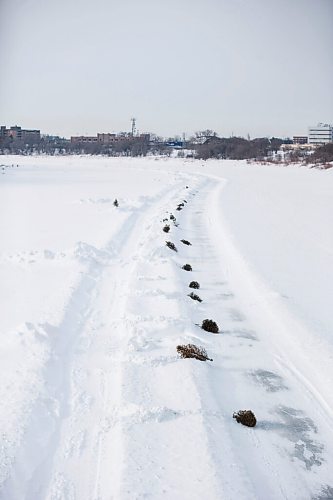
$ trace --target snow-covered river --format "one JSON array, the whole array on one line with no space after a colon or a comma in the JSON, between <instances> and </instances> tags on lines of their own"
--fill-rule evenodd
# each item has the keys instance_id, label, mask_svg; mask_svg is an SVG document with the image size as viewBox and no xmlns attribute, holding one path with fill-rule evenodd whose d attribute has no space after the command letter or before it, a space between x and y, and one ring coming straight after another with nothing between
<instances>
[{"instance_id":1,"label":"snow-covered river","mask_svg":"<svg viewBox=\"0 0 333 500\"><path fill-rule=\"evenodd\" d=\"M7 157L0 157L6 167L0 177L0 399L0 499L172 499L333 499L333 319L332 315L333 279L333 172L306 168L253 165L242 162L151 158L123 159L96 157ZM175 346L189 343L203 346L214 362L178 358ZM241 426L232 417L234 410L253 409L258 425L252 429ZM199 327L204 318L214 319L220 327L220 335L209 334ZM198 280L201 303L188 297L190 280ZM176 244L177 253L165 245L166 240ZM193 266L190 273L181 268L186 262ZM170 225L169 233L161 231L164 225Z\"/></svg>"}]
</instances>

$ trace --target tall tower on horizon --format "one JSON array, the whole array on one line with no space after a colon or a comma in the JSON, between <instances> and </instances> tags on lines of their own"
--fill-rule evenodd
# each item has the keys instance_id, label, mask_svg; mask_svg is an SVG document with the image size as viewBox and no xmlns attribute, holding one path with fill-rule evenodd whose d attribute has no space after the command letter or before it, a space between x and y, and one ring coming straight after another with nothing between
<instances>
[{"instance_id":1,"label":"tall tower on horizon","mask_svg":"<svg viewBox=\"0 0 333 500\"><path fill-rule=\"evenodd\" d=\"M134 136L135 136L136 132L136 118L131 118L131 124L132 122L131 131L131 135Z\"/></svg>"}]
</instances>

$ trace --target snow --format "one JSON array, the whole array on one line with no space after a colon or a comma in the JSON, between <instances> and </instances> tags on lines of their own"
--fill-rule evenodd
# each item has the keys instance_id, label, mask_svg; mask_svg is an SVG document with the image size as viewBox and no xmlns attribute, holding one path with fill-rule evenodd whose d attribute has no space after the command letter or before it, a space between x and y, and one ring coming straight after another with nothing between
<instances>
[{"instance_id":1,"label":"snow","mask_svg":"<svg viewBox=\"0 0 333 500\"><path fill-rule=\"evenodd\" d=\"M331 221L333 205L333 172L299 167L266 166L228 161L201 161L177 158L31 157L1 157L6 168L0 178L0 344L1 396L0 498L36 500L139 499L323 499L333 498L333 321L331 311L333 291L333 231ZM175 346L190 343L203 346L214 362L178 358ZM253 409L258 421L256 428L245 428L231 417L239 409ZM199 326L204 318L214 319L222 330L220 334L205 333ZM199 281L202 303L189 299L191 280ZM178 220L167 235L161 229L172 212ZM178 253L166 247L165 241L175 242ZM184 263L192 264L193 272L183 271ZM180 212L175 209L182 200L188 201ZM190 240L191 246L184 245L180 239ZM120 207L112 206L116 197Z\"/></svg>"}]
</instances>

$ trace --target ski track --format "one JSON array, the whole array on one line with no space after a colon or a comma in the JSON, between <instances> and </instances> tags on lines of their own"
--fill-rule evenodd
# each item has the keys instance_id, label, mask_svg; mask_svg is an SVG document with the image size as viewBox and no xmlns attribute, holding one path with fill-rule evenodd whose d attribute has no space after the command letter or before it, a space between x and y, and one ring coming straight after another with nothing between
<instances>
[{"instance_id":1,"label":"ski track","mask_svg":"<svg viewBox=\"0 0 333 500\"><path fill-rule=\"evenodd\" d=\"M20 452L0 495L4 499L48 500L156 499L255 499L259 500L329 498L333 448L331 433L333 421L325 396L312 381L310 365L303 362L291 338L288 315L261 285L233 246L232 237L223 220L219 201L223 193L224 182L214 177L187 173L131 214L106 247L88 259L87 270L73 293L60 326L42 325L52 344L52 355L44 370L45 395L36 402ZM213 363L177 359L176 346L180 343L195 343L206 348ZM248 407L256 413L259 422L255 429L244 428L232 419L233 412ZM197 326L205 318L214 319L221 327L222 335L207 334ZM163 220L171 211L177 218L178 228L171 223L171 233L162 233ZM202 286L196 291L204 302L190 300L188 282L198 280ZM165 247L165 240L173 241L179 249L177 253ZM179 213L175 208L184 198L189 201ZM186 261L192 265L193 273L180 268ZM180 238L190 239L192 246L182 245Z\"/></svg>"}]
</instances>

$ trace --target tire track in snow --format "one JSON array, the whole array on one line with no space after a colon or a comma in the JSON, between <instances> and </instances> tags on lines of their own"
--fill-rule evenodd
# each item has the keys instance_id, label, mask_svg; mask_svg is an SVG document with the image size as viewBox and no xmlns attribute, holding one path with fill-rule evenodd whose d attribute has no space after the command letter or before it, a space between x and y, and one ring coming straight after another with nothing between
<instances>
[{"instance_id":1,"label":"tire track in snow","mask_svg":"<svg viewBox=\"0 0 333 500\"><path fill-rule=\"evenodd\" d=\"M116 260L109 268L100 281L99 292L99 299L94 301L93 306L97 315L103 319L105 324L99 329L99 335L103 341L108 337L108 342L104 345L121 360L124 350L127 346L126 319L125 321L127 296L130 281L146 240L150 235L149 231L152 218L159 219L161 207L170 204L169 199L174 197L179 190L184 181L179 182L175 185L170 185L144 208L143 212L136 215L130 225L126 223L119 236L112 239L118 241L119 252ZM89 426L96 426L89 451L90 455L89 464L97 463L89 481L82 481L82 478L74 478L74 488L79 498L101 498L118 497L119 487L122 471L121 461L122 453L122 432L121 425L115 425L116 416L122 407L122 375L123 367L121 362L114 362L107 367L108 360L106 356L103 360L104 367L99 372L100 377L104 378L104 388L101 392L101 401L90 419ZM54 497L51 480L50 498ZM88 358L87 365L91 370L91 362ZM58 476L53 470L53 478ZM109 300L103 299L109 295ZM93 344L97 345L94 339Z\"/></svg>"},{"instance_id":2,"label":"tire track in snow","mask_svg":"<svg viewBox=\"0 0 333 500\"><path fill-rule=\"evenodd\" d=\"M218 409L227 417L211 428L220 429L215 434L216 443L212 443L212 450L220 445L222 450L229 441L232 453L237 457L233 483L238 485L243 474L252 485L257 498L307 498L314 494L313 485L317 481L318 491L322 485L329 484L333 445L330 431L331 419L325 411L326 403L322 404L322 398L304 378L305 364L301 377L293 364L303 358L297 352L293 360L292 352L294 320L288 324L288 315L279 315L280 309L276 309L275 303L269 300L274 294L269 290L262 296L262 289L257 286L258 279L252 274L234 246L225 225L219 199L223 196L223 182L219 181L210 191L209 195L202 193L202 210L190 219L189 228L195 224L199 228L198 241L205 242L210 252L210 261L215 263L214 271L202 260L203 281L210 281L209 303L208 308L222 326L221 344L214 339L207 349L217 363L219 373L211 378L198 379L198 385L205 389L200 391L203 397L203 406L216 404ZM231 419L233 411L250 407L254 409L260 422L254 431L240 428ZM285 384L284 390L269 391L269 386L261 387L250 381L249 374L274 369L270 373ZM223 295L228 294L231 308L213 297L222 287ZM256 332L245 339L238 339L241 331ZM213 344L221 347L220 353L214 355ZM289 369L281 370L281 358ZM202 320L202 315L195 314L194 321ZM225 498L232 498L232 488L229 494L225 492ZM217 278L220 283L219 287L213 286ZM209 416L205 423L210 427ZM201 296L206 301L203 290ZM195 230L192 236L195 242Z\"/></svg>"},{"instance_id":3,"label":"tire track in snow","mask_svg":"<svg viewBox=\"0 0 333 500\"><path fill-rule=\"evenodd\" d=\"M220 476L227 477L216 458L217 450L211 446L210 430L207 421L212 424L224 418L224 414L211 408L202 397L202 385L198 384L197 373L204 378L206 371L214 371L214 367L194 360L179 360L176 354L176 345L200 337L206 342L194 324L191 301L184 291L184 281L191 280L192 274L184 272L180 267L187 259L186 255L196 255L201 248L195 245L190 248L179 246L177 255L166 248L162 238L156 242L164 247L158 249L155 242L145 259L143 274L146 278L146 283L137 285L145 299L143 303L148 311L158 311L147 316L137 313L135 299L128 302L127 311L136 318L137 325L129 345L134 345L137 362L126 370L125 399L132 404L129 408L130 420L126 419L125 450L126 454L124 476L130 479L123 486L119 497L125 499L138 498L163 496L174 499L225 498L226 492L234 491L233 484L221 483ZM166 282L159 283L158 293L147 294L145 287L151 285L157 266L169 276ZM182 214L178 214L180 226L171 230L167 237L175 242L188 234L182 230ZM245 498L254 498L245 476L236 489ZM198 191L208 197L212 186L212 182L203 178L198 187ZM196 257L195 272L200 268L203 256ZM159 317L158 313L161 309L167 311L167 316ZM186 210L192 210L190 202ZM224 441L228 441L228 436L224 434ZM228 450L232 457L232 446Z\"/></svg>"},{"instance_id":4,"label":"tire track in snow","mask_svg":"<svg viewBox=\"0 0 333 500\"><path fill-rule=\"evenodd\" d=\"M103 255L102 261L92 258L79 284L73 293L60 326L43 325L45 331L48 335L51 346L52 356L44 370L45 388L45 397L37 401L30 421L30 425L25 434L25 441L20 450L10 477L3 487L1 498L11 499L22 498L33 499L58 498L72 498L75 493L75 479L82 482L82 478L66 479L65 475L54 470L57 455L64 454L59 460L63 461L65 455L63 451L69 443L64 443L64 429L71 417L73 396L79 397L72 394L73 384L73 365L78 359L78 352L81 348L80 343L87 341L87 350L95 342L85 332L90 329L96 318L96 304L102 288L110 296L107 305L114 304L110 309L111 314L118 315L119 321L123 316L126 299L126 288L137 257L140 253L140 245L144 242L137 243L143 228L157 212L159 218L160 209L172 199L184 183L183 176L179 176L176 184L170 184L155 197L148 201L143 208L132 213L118 233L102 251ZM98 499L98 478L93 486ZM90 485L85 498L92 498ZM106 393L103 400L104 406L108 398ZM83 446L82 454L86 454L86 447ZM88 401L87 406L97 404ZM91 463L97 463L94 458ZM103 311L104 315L109 311ZM36 440L38 434L40 439Z\"/></svg>"},{"instance_id":5,"label":"tire track in snow","mask_svg":"<svg viewBox=\"0 0 333 500\"><path fill-rule=\"evenodd\" d=\"M238 256L238 251L230 243L230 236L225 229L219 203L224 184L215 180L201 184L195 204L200 210L185 212L179 216L181 236L190 238L194 246L186 250L188 256L171 254L169 258L174 261L174 280L178 283L176 288L186 290L189 275L180 270L180 265L187 261L193 264L193 271L190 275L201 283L200 293L204 300L203 304L186 303L177 295L179 306L185 321L177 325L183 332L182 342L200 340L214 360L214 368L210 369L207 365L196 366L194 361L189 376L196 385L196 392L192 385L187 397L195 392L200 401L197 413L206 429L199 437L206 435L210 458L205 458L218 473L221 495L215 493L211 498L257 498L262 499L307 498L317 493L312 489L315 483L319 491L329 484L332 442L325 437L330 433L329 420L325 419L319 406L311 414L312 420L307 414L311 407L314 394L308 400L305 389L297 377L286 375L277 362L277 357L283 351L288 351L288 346L278 346L273 338L267 338L266 332L276 328L280 322L269 302L260 300L256 282ZM232 420L233 411L249 407L254 409L260 421L256 429L244 429ZM193 329L193 324L200 323L204 317L214 317L222 327L222 335L208 337L200 331ZM191 491L192 498L200 498L200 493ZM173 493L173 498L181 498L179 491ZM169 238L176 243L176 232ZM326 452L319 440L325 441ZM271 391L273 376L276 384ZM260 376L263 384L255 380ZM291 325L285 324L283 328L288 329Z\"/></svg>"},{"instance_id":6,"label":"tire track in snow","mask_svg":"<svg viewBox=\"0 0 333 500\"><path fill-rule=\"evenodd\" d=\"M174 290L178 285L175 267L170 257L170 251L165 245L165 236L162 232L162 223L158 223L157 234L152 232L151 241L144 245L142 254L132 275L132 281L127 299L126 310L128 336L122 350L124 368L122 382L123 392L121 405L116 415L108 414L109 429L115 426L123 428L124 448L122 482L120 490L113 492L115 498L143 498L147 496L157 498L162 494L168 498L202 498L205 494L210 498L218 498L217 471L210 458L206 429L203 423L203 416L207 414L201 404L190 366L177 358L175 347L182 332L188 325L186 310L180 305L184 300L181 292L173 291L165 294L165 289ZM156 272L168 275L165 281L160 275L158 293L147 293L147 286L151 287L156 279ZM197 184L200 189L207 183L203 180ZM138 304L139 289L143 300ZM196 485L195 491L188 485L192 483ZM182 474L186 476L186 481L182 481Z\"/></svg>"}]
</instances>

